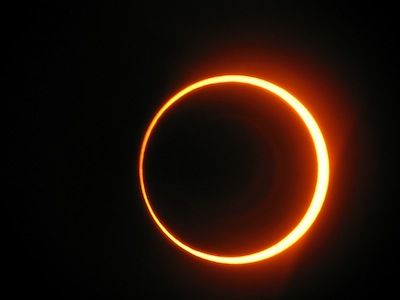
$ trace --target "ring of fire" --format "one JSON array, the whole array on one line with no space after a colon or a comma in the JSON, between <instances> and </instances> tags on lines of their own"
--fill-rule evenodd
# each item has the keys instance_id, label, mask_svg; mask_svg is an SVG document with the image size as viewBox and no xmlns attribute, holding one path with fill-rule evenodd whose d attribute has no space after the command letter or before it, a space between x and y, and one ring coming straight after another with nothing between
<instances>
[{"instance_id":1,"label":"ring of fire","mask_svg":"<svg viewBox=\"0 0 400 300\"><path fill-rule=\"evenodd\" d=\"M326 145L322 134L315 120L305 107L294 97L283 89L271 83L258 78L241 75L225 75L213 77L199 81L183 89L165 103L152 120L145 134L141 147L139 161L139 177L141 190L144 198L145 203L153 219L163 233L173 242L178 246L193 255L206 260L218 263L231 264L242 264L251 263L263 260L273 256L283 251L292 245L301 238L314 222L322 207L327 191L329 179L329 160ZM201 251L193 248L174 237L160 221L153 210L146 192L143 167L146 148L151 134L159 119L168 108L182 97L194 90L210 85L221 83L240 83L252 85L262 88L275 94L288 103L298 114L302 118L310 133L315 147L318 167L316 184L314 194L310 205L306 213L299 223L289 234L276 244L268 248L258 252L242 256L220 256L207 253Z\"/></svg>"}]
</instances>

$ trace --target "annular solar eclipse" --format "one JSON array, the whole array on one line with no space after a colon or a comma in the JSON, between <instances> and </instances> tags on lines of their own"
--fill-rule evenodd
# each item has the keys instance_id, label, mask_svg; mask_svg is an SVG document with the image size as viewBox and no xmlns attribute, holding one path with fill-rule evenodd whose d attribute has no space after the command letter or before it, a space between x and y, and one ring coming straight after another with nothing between
<instances>
[{"instance_id":1,"label":"annular solar eclipse","mask_svg":"<svg viewBox=\"0 0 400 300\"><path fill-rule=\"evenodd\" d=\"M139 175L140 185L144 200L151 216L159 228L171 241L184 250L200 258L217 263L228 264L244 264L257 262L271 257L283 251L291 246L303 236L313 223L317 217L321 209L326 196L329 180L329 161L326 144L320 129L313 117L300 101L282 88L267 81L253 77L241 75L223 75L209 78L196 82L180 91L167 101L155 115L145 133L140 150L139 165ZM317 178L314 193L309 206L305 214L301 220L293 230L277 243L268 248L258 252L240 256L222 256L206 253L198 249L194 249L189 245L173 236L168 229L157 216L152 207L151 202L146 191L146 186L144 176L144 161L147 145L153 130L162 116L173 104L181 99L185 95L197 89L211 85L221 84L224 83L232 83L245 84L262 88L269 92L271 92L290 105L301 118L307 127L313 141L316 153L317 163Z\"/></svg>"}]
</instances>

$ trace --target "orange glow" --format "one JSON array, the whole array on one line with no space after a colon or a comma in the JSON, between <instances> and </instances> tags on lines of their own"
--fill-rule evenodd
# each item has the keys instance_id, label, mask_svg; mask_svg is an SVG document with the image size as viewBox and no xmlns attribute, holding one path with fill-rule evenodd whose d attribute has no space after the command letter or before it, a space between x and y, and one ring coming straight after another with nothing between
<instances>
[{"instance_id":1,"label":"orange glow","mask_svg":"<svg viewBox=\"0 0 400 300\"><path fill-rule=\"evenodd\" d=\"M245 264L260 261L271 257L283 251L300 239L313 223L320 211L326 195L329 179L329 162L327 148L322 134L315 120L305 107L294 97L283 89L271 83L258 78L240 75L223 75L202 80L191 85L182 90L166 102L162 108L157 113L151 122L145 134L140 151L139 166L139 177L141 189L146 205L153 219L164 234L173 242L186 251L200 258L217 263L232 264ZM317 179L314 194L310 205L305 215L296 227L285 237L279 242L268 248L258 252L241 256L220 256L202 252L185 244L172 235L157 217L153 210L147 195L145 186L143 165L146 148L151 134L155 126L160 118L167 109L182 97L194 90L210 85L220 83L238 83L247 84L260 87L275 94L284 100L295 110L305 123L310 133L313 140L316 152L318 167Z\"/></svg>"}]
</instances>

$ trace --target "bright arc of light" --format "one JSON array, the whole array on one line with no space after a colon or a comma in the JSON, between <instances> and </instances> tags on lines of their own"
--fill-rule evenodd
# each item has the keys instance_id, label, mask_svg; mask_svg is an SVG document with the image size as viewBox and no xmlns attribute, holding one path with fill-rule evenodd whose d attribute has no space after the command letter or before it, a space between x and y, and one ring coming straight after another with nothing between
<instances>
[{"instance_id":1,"label":"bright arc of light","mask_svg":"<svg viewBox=\"0 0 400 300\"><path fill-rule=\"evenodd\" d=\"M203 259L217 263L230 264L245 264L260 261L271 257L283 251L292 245L301 238L314 222L322 207L327 191L329 180L329 161L327 149L324 139L319 127L313 117L303 105L293 96L283 89L271 83L261 79L253 77L241 75L224 75L209 78L197 82L183 89L166 102L157 113L151 122L145 134L140 151L139 166L139 177L141 190L147 207L154 221L165 235L178 246L193 255ZM277 243L270 247L261 251L247 255L239 256L221 256L203 252L193 248L174 237L160 221L153 210L148 197L145 186L143 165L146 147L152 132L159 119L167 109L182 97L194 90L210 85L220 83L240 83L252 85L262 88L275 94L284 100L295 110L305 123L312 137L316 152L318 168L316 184L314 194L310 206L302 219L294 229L285 237Z\"/></svg>"}]
</instances>

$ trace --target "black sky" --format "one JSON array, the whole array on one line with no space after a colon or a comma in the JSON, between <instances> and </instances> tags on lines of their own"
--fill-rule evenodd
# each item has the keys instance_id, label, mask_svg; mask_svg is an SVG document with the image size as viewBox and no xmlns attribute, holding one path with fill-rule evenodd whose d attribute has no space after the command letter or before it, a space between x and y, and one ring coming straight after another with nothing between
<instances>
[{"instance_id":1,"label":"black sky","mask_svg":"<svg viewBox=\"0 0 400 300\"><path fill-rule=\"evenodd\" d=\"M10 24L11 79L16 83L9 99L15 113L9 129L12 139L11 168L9 172L12 193L5 197L9 204L7 229L12 235L9 276L14 295L39 295L52 298L227 299L339 299L361 298L391 288L389 267L397 261L391 255L394 244L388 233L393 220L396 197L392 194L391 143L395 97L389 82L394 78L394 38L398 34L393 19L394 5L354 4L335 2L316 5L287 1L211 1L176 3L136 3L132 1L115 4L74 5L70 4L33 5L14 8ZM302 98L320 123L332 157L332 181L324 209L309 233L292 248L272 259L245 266L224 266L203 261L185 253L167 240L157 229L146 211L139 187L137 171L140 143L151 118L166 100L185 86L203 78L227 73L237 73L261 77L282 86ZM200 208L205 214L209 204ZM203 148L208 156L213 150ZM189 149L196 149L195 140ZM235 145L236 139L226 141Z\"/></svg>"}]
</instances>

